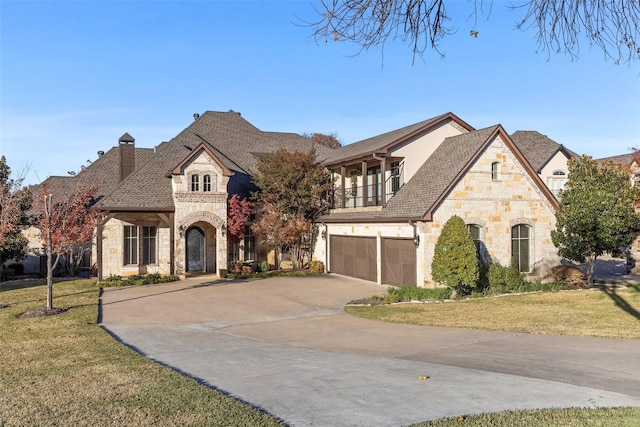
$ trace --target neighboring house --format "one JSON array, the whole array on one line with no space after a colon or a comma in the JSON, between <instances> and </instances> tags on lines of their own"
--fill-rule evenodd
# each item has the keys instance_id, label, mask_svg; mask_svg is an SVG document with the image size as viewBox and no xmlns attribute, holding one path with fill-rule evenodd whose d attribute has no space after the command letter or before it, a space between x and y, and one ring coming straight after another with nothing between
<instances>
[{"instance_id":1,"label":"neighboring house","mask_svg":"<svg viewBox=\"0 0 640 427\"><path fill-rule=\"evenodd\" d=\"M634 185L638 185L640 182L640 165L638 162L638 152L632 152L625 154L607 157L606 158L596 159L600 164L606 161L610 161L621 165L630 171ZM627 262L630 272L634 274L640 274L640 262L636 262L640 259L640 236L638 236L629 248L627 255Z\"/></svg>"},{"instance_id":2,"label":"neighboring house","mask_svg":"<svg viewBox=\"0 0 640 427\"><path fill-rule=\"evenodd\" d=\"M251 177L260 156L281 149L309 151L312 147L336 179L333 200L336 209L319 219L319 233L313 257L325 263L328 271L391 285L431 285L431 258L442 226L453 214L463 217L484 255L506 265L513 263L523 271L543 278L559 260L550 238L559 204L546 184L566 173L566 159L573 153L536 132L517 132L511 137L499 125L477 131L451 112L337 149L329 149L297 134L259 131L237 113L205 112L174 138L151 149L136 148L134 139L125 133L117 145L74 177L51 177L46 183L62 192L79 183L101 183L100 203L106 217L97 228L92 260L100 279L110 275L214 273L225 275L228 263L236 259L252 262L270 259L270 249L249 233L239 245L226 245L227 199L233 194L247 197L254 188Z\"/></svg>"}]
</instances>

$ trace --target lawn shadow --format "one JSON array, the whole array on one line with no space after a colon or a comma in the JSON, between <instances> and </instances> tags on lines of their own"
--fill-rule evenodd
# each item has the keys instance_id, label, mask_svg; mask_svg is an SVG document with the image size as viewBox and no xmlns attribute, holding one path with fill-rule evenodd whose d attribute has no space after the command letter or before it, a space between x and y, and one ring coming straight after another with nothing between
<instances>
[{"instance_id":1,"label":"lawn shadow","mask_svg":"<svg viewBox=\"0 0 640 427\"><path fill-rule=\"evenodd\" d=\"M615 287L608 287L606 286L601 289L606 295L610 297L619 308L636 318L638 320L640 320L640 311L637 310L632 306L622 297L617 293ZM640 292L640 285L627 285L628 287L633 289L637 292Z\"/></svg>"}]
</instances>

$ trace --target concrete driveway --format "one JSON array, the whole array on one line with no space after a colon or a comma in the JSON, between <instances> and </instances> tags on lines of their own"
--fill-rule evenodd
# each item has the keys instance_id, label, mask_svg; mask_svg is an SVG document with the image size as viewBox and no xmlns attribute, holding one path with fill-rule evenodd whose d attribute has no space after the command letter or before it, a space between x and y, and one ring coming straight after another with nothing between
<instances>
[{"instance_id":1,"label":"concrete driveway","mask_svg":"<svg viewBox=\"0 0 640 427\"><path fill-rule=\"evenodd\" d=\"M132 288L106 289L102 297L101 324L115 337L147 357L172 367L211 386L252 404L295 426L397 426L449 416L506 410L559 407L640 406L640 340L623 340L551 336L386 324L353 317L342 312L344 303L357 298L386 293L386 288L364 281L332 275L310 277L284 278L237 282L201 277L168 284Z\"/></svg>"}]
</instances>

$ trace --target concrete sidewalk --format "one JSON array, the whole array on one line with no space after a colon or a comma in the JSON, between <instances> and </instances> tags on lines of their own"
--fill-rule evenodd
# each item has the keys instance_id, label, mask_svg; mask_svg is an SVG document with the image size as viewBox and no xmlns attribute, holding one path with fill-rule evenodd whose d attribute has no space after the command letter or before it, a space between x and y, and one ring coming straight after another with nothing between
<instances>
[{"instance_id":1,"label":"concrete sidewalk","mask_svg":"<svg viewBox=\"0 0 640 427\"><path fill-rule=\"evenodd\" d=\"M514 409L583 406L640 406L640 341L547 336L388 324L356 318L345 314L342 309L344 302L361 297L385 293L386 288L354 279L329 275L320 277L280 278L235 283L204 278L194 278L171 284L121 289L106 289L102 298L102 326L116 337L145 355L261 408L293 425L302 426L398 426L447 416Z\"/></svg>"}]
</instances>

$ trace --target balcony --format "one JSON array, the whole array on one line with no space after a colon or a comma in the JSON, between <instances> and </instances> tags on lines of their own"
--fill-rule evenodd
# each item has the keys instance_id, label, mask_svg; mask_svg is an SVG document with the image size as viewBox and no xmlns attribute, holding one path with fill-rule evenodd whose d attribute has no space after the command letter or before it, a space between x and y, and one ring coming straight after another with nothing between
<instances>
[{"instance_id":1,"label":"balcony","mask_svg":"<svg viewBox=\"0 0 640 427\"><path fill-rule=\"evenodd\" d=\"M332 197L332 205L334 209L348 208L346 209L383 206L394 196L404 183L402 168L396 168L383 185L379 181L363 186L352 185L345 188L343 192L339 186L334 188L330 197ZM382 193L384 189L384 199Z\"/></svg>"}]
</instances>

